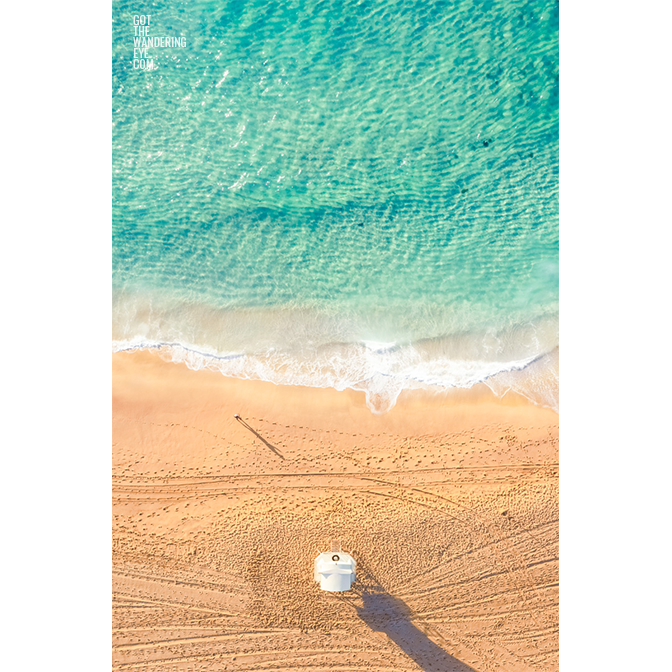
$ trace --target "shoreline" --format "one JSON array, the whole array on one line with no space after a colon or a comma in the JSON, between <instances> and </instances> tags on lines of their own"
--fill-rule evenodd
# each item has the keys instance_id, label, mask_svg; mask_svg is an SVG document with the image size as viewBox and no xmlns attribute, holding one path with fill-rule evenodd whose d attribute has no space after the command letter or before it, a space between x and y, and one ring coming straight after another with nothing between
<instances>
[{"instance_id":1,"label":"shoreline","mask_svg":"<svg viewBox=\"0 0 672 672\"><path fill-rule=\"evenodd\" d=\"M217 413L213 404L220 403L225 405L231 417L222 417L222 422L229 426L235 412L243 416L270 413L285 417L288 422L297 423L303 414L332 424L335 431L354 421L366 429L393 430L412 437L426 432L428 427L438 432L457 431L484 423L491 417L508 417L511 422L521 423L537 416L537 422L557 424L559 415L553 410L539 406L517 392L510 390L501 397L497 396L486 383L478 383L469 388L455 388L434 392L422 390L402 390L395 406L389 412L373 414L366 405L364 391L350 389L318 388L296 385L283 385L267 381L229 377L208 369L193 370L184 364L165 361L155 350L133 350L113 354L113 374L117 387L126 376L141 374L149 389L155 384L187 386L192 390L209 391L213 396L207 401L208 412ZM162 394L166 409L172 404L169 398Z\"/></svg>"},{"instance_id":2,"label":"shoreline","mask_svg":"<svg viewBox=\"0 0 672 672\"><path fill-rule=\"evenodd\" d=\"M386 373L372 368L366 372L367 378L344 382L335 371L323 371L326 379L315 378L314 372L300 374L287 372L297 369L296 361L285 361L277 371L269 358L244 355L215 355L178 343L117 343L119 349L113 349L113 355L140 352L156 353L163 361L185 365L193 371L213 371L228 379L246 380L288 388L305 388L315 390L351 391L364 393L367 406L375 414L384 415L394 408L400 397L419 396L425 398L444 397L452 402L482 397L485 388L500 399L523 398L530 403L559 412L559 346L547 353L537 355L525 362L509 362L507 367L467 383L454 381L450 384L418 378L408 373L401 375L392 368ZM371 349L370 354L375 357L399 350L396 346L390 349ZM482 367L483 363L463 361L454 363L466 369L475 365ZM312 378L312 383L301 381ZM363 348L370 348L364 344L358 344ZM357 366L359 374L365 373ZM382 367L388 365L381 360Z\"/></svg>"},{"instance_id":3,"label":"shoreline","mask_svg":"<svg viewBox=\"0 0 672 672\"><path fill-rule=\"evenodd\" d=\"M113 462L114 670L129 664L171 664L185 670L198 659L205 670L238 669L260 670L289 656L292 670L331 669L342 663L344 650L373 670L443 669L464 671L494 666L502 670L557 669L558 476L558 415L512 392L498 399L485 384L440 394L404 390L392 410L376 416L367 408L363 392L292 386L231 378L210 370L193 371L183 364L164 362L156 352L136 351L113 354ZM312 560L335 536L358 561L358 580L349 594L324 594L312 580ZM162 641L173 641L170 655Z\"/></svg>"}]
</instances>

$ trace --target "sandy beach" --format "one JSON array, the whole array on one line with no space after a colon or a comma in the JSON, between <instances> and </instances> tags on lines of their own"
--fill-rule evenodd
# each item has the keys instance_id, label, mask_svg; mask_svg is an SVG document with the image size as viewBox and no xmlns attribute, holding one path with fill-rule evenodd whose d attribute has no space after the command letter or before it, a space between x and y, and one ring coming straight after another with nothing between
<instances>
[{"instance_id":1,"label":"sandy beach","mask_svg":"<svg viewBox=\"0 0 672 672\"><path fill-rule=\"evenodd\" d=\"M510 393L498 400L485 385L441 395L404 392L391 412L376 417L366 406L362 392L279 386L268 383L227 378L218 373L165 362L156 352L138 351L113 354L113 670L171 670L398 671L556 671L558 667L558 414ZM334 538L358 560L357 581L348 593L325 593L313 580L313 560Z\"/></svg>"}]
</instances>

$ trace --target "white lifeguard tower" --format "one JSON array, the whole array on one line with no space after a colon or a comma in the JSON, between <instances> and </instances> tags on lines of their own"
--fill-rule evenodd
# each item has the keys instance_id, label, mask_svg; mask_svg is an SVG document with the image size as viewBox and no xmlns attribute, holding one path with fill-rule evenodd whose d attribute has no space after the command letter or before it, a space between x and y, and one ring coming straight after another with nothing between
<instances>
[{"instance_id":1,"label":"white lifeguard tower","mask_svg":"<svg viewBox=\"0 0 672 672\"><path fill-rule=\"evenodd\" d=\"M314 565L314 580L320 583L320 588L325 591L334 592L340 592L349 590L356 579L356 562L351 555L340 550L340 543L331 541L331 551L322 553L315 558Z\"/></svg>"}]
</instances>

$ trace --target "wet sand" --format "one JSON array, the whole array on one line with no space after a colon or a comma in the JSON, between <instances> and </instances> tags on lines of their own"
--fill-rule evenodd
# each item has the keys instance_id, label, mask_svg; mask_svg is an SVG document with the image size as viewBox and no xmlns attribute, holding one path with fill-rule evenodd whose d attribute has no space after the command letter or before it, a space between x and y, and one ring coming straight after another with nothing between
<instances>
[{"instance_id":1,"label":"wet sand","mask_svg":"<svg viewBox=\"0 0 672 672\"><path fill-rule=\"evenodd\" d=\"M128 352L113 355L113 670L251 670L320 671L457 670L558 670L558 415L510 393L498 401L485 386L443 395L403 392L392 412L376 417L367 409L362 392L293 387L226 378L213 371L192 371L183 365L164 362L155 352ZM313 579L313 560L334 538L358 560L357 581L349 593L323 593Z\"/></svg>"}]
</instances>

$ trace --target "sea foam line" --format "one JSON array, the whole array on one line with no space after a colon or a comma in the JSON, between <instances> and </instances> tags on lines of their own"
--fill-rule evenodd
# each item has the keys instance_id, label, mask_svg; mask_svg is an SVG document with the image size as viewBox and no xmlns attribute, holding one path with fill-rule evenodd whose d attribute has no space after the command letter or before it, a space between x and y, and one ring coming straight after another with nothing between
<instances>
[{"instance_id":1,"label":"sea foam line","mask_svg":"<svg viewBox=\"0 0 672 672\"><path fill-rule=\"evenodd\" d=\"M335 344L308 358L271 349L257 353L222 353L206 348L178 342L159 341L138 337L132 339L113 341L113 352L121 352L141 349L156 350L164 360L186 364L191 370L210 369L229 377L270 382L280 385L298 385L322 388L331 387L337 390L353 389L365 392L367 406L376 415L392 409L403 389L423 389L437 392L451 388L469 388L478 383L484 383L499 397L512 390L522 395L532 402L558 411L558 392L557 351L533 355L512 361L454 360L443 358L424 358L413 345L365 342L347 345Z\"/></svg>"}]
</instances>

